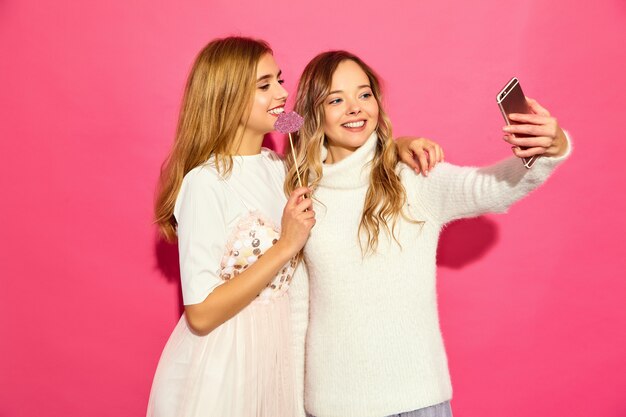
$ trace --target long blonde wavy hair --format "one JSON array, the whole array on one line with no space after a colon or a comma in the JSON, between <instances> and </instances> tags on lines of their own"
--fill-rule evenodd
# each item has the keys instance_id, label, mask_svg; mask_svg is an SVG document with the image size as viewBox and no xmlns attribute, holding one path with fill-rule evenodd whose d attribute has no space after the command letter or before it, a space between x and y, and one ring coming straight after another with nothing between
<instances>
[{"instance_id":1,"label":"long blonde wavy hair","mask_svg":"<svg viewBox=\"0 0 626 417\"><path fill-rule=\"evenodd\" d=\"M224 175L228 175L232 168L232 156L238 148L242 140L241 133L238 129L241 122L245 125L249 117L255 90L257 64L263 55L272 51L266 42L242 37L230 37L211 41L196 57L185 87L174 144L172 149L162 166L156 194L155 209L155 221L163 237L170 242L175 241L177 224L173 213L176 199L184 177L189 171L207 161L211 156L215 157L216 168Z\"/></svg>"},{"instance_id":2,"label":"long blonde wavy hair","mask_svg":"<svg viewBox=\"0 0 626 417\"><path fill-rule=\"evenodd\" d=\"M358 64L368 77L373 95L378 103L379 115L376 130L378 137L374 158L371 163L371 175L359 226L358 235L363 255L375 252L377 248L380 234L383 230L397 242L394 231L399 215L411 221L402 209L406 201L406 192L396 171L396 166L399 160L396 146L393 140L391 123L382 106L381 86L377 74L357 56L345 51L330 51L319 54L307 65L299 81L295 109L304 119L304 123L294 139L300 177L303 183L314 189L319 183L322 177L321 147L328 144L323 128L325 118L324 113L324 102L330 92L333 75L341 62L350 60ZM298 177L293 156L289 153L286 158L287 174L284 191L288 194L298 187Z\"/></svg>"}]
</instances>

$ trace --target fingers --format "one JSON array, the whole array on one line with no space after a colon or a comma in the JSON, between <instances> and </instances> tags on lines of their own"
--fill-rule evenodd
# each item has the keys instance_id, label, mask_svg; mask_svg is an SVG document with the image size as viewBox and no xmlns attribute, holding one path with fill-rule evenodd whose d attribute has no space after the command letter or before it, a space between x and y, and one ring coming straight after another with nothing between
<instances>
[{"instance_id":1,"label":"fingers","mask_svg":"<svg viewBox=\"0 0 626 417\"><path fill-rule=\"evenodd\" d=\"M546 152L546 148L540 147L536 147L525 149L523 150L518 147L514 146L512 150L515 155L516 156L520 158L527 158L536 155L542 155Z\"/></svg>"},{"instance_id":2,"label":"fingers","mask_svg":"<svg viewBox=\"0 0 626 417\"><path fill-rule=\"evenodd\" d=\"M409 166L415 171L419 173L420 169L418 164L417 163L414 158L414 153L409 150L410 151L400 152L399 151L399 155L402 162L403 162Z\"/></svg>"},{"instance_id":3,"label":"fingers","mask_svg":"<svg viewBox=\"0 0 626 417\"><path fill-rule=\"evenodd\" d=\"M547 125L523 124L517 125L509 125L503 127L503 131L507 133L527 135L534 136L540 136L555 137L557 133L557 130L555 126L551 124Z\"/></svg>"},{"instance_id":4,"label":"fingers","mask_svg":"<svg viewBox=\"0 0 626 417\"><path fill-rule=\"evenodd\" d=\"M310 209L311 208L313 203L311 198L303 198L295 207L295 211L296 213L300 213Z\"/></svg>"},{"instance_id":5,"label":"fingers","mask_svg":"<svg viewBox=\"0 0 626 417\"><path fill-rule=\"evenodd\" d=\"M512 113L508 114L509 119L516 122L529 124L542 125L548 124L551 122L552 118L548 116L535 114Z\"/></svg>"},{"instance_id":6,"label":"fingers","mask_svg":"<svg viewBox=\"0 0 626 417\"><path fill-rule=\"evenodd\" d=\"M435 159L435 165L438 163L443 162L443 150L440 145L434 144L433 143L436 156Z\"/></svg>"},{"instance_id":7,"label":"fingers","mask_svg":"<svg viewBox=\"0 0 626 417\"><path fill-rule=\"evenodd\" d=\"M304 194L312 191L304 186L300 189L294 190L283 212L282 224L285 231L290 227L292 231L294 230L309 231L315 225L315 212L312 208L313 204L313 200L310 198L304 198ZM300 198L300 201L296 202L296 198ZM301 229L301 226L305 226L305 229Z\"/></svg>"},{"instance_id":8,"label":"fingers","mask_svg":"<svg viewBox=\"0 0 626 417\"><path fill-rule=\"evenodd\" d=\"M532 148L533 147L538 147L549 148L553 143L553 138L543 136L533 137L517 137L510 135L504 135L503 140L515 146Z\"/></svg>"},{"instance_id":9,"label":"fingers","mask_svg":"<svg viewBox=\"0 0 626 417\"><path fill-rule=\"evenodd\" d=\"M424 139L423 143L415 143L411 148L415 155L420 165L420 170L423 175L428 176L429 172L435 167L437 163L442 162L443 158L443 150L437 143Z\"/></svg>"},{"instance_id":10,"label":"fingers","mask_svg":"<svg viewBox=\"0 0 626 417\"><path fill-rule=\"evenodd\" d=\"M292 207L297 205L300 199L306 196L306 194L307 194L311 193L311 189L307 187L300 187L292 191L292 192L287 202L286 206L288 207Z\"/></svg>"},{"instance_id":11,"label":"fingers","mask_svg":"<svg viewBox=\"0 0 626 417\"><path fill-rule=\"evenodd\" d=\"M398 147L398 153L401 160L412 168L417 174L421 173L426 176L439 162L443 161L443 151L437 143L424 138L403 137L395 140Z\"/></svg>"},{"instance_id":12,"label":"fingers","mask_svg":"<svg viewBox=\"0 0 626 417\"><path fill-rule=\"evenodd\" d=\"M546 116L550 116L550 114L548 110L543 107L535 100L531 98L527 97L526 98L527 104L528 104L531 110L535 113L539 115Z\"/></svg>"},{"instance_id":13,"label":"fingers","mask_svg":"<svg viewBox=\"0 0 626 417\"><path fill-rule=\"evenodd\" d=\"M315 217L315 211L313 210L309 210L302 213L301 216L302 219L307 220L314 219Z\"/></svg>"},{"instance_id":14,"label":"fingers","mask_svg":"<svg viewBox=\"0 0 626 417\"><path fill-rule=\"evenodd\" d=\"M431 146L427 146L424 148L424 152L426 156L427 160L427 163L426 172L423 174L427 176L430 171L434 168L434 164L436 164L436 150Z\"/></svg>"},{"instance_id":15,"label":"fingers","mask_svg":"<svg viewBox=\"0 0 626 417\"><path fill-rule=\"evenodd\" d=\"M526 97L526 100L530 109L534 114L527 114L513 113L508 115L509 119L520 124L515 124L503 127L503 129L506 133L503 139L513 145L512 150L517 157L524 158L546 154L549 148L553 145L558 133L559 129L557 120L551 116L548 110L543 107L534 99ZM527 135L530 137L519 137L519 135Z\"/></svg>"},{"instance_id":16,"label":"fingers","mask_svg":"<svg viewBox=\"0 0 626 417\"><path fill-rule=\"evenodd\" d=\"M420 148L415 154L420 166L420 171L424 176L428 176L429 166L428 159L426 153L423 148Z\"/></svg>"},{"instance_id":17,"label":"fingers","mask_svg":"<svg viewBox=\"0 0 626 417\"><path fill-rule=\"evenodd\" d=\"M316 213L313 209L307 209L300 211L301 206L299 204L296 218L308 228L308 232L315 225L316 221L315 217ZM311 202L311 199L307 199L306 201Z\"/></svg>"},{"instance_id":18,"label":"fingers","mask_svg":"<svg viewBox=\"0 0 626 417\"><path fill-rule=\"evenodd\" d=\"M395 142L400 160L412 168L414 171L419 172L420 169L418 164L415 160L413 151L410 149L413 142L421 140L419 138L409 137L399 137L395 139Z\"/></svg>"}]
</instances>

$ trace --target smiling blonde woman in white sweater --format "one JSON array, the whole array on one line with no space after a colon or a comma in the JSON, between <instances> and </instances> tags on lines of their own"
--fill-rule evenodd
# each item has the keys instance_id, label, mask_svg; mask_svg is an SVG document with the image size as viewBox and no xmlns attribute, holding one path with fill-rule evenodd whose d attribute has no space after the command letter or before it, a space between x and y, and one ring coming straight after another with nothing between
<instances>
[{"instance_id":1,"label":"smiling blonde woman in white sweater","mask_svg":"<svg viewBox=\"0 0 626 417\"><path fill-rule=\"evenodd\" d=\"M312 195L317 222L303 251L310 281L295 283L291 290L291 299L296 358L306 412L315 417L451 416L452 391L444 345L439 326L436 295L436 249L442 226L455 219L478 216L490 212L502 212L544 182L569 152L568 140L554 118L536 102L528 99L534 115L510 115L511 119L521 123L508 131L504 139L514 145L515 156L486 168L460 167L445 163L439 164L427 177L418 176L401 164L391 138L390 122L381 107L379 82L374 72L356 56L343 51L321 53L308 64L299 83L296 110L305 117L305 123L297 139L297 157L302 179L315 190ZM294 162L290 159L286 187L289 192L298 185ZM531 169L526 169L518 157L543 155ZM531 135L525 139L514 138L515 132Z\"/></svg>"}]
</instances>

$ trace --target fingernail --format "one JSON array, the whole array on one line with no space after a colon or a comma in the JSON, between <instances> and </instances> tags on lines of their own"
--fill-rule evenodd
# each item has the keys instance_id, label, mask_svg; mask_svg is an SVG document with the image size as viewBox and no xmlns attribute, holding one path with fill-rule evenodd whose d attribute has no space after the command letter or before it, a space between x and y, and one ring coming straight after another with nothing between
<instances>
[{"instance_id":1,"label":"fingernail","mask_svg":"<svg viewBox=\"0 0 626 417\"><path fill-rule=\"evenodd\" d=\"M425 176L428 176L429 172L428 170L425 170L424 173Z\"/></svg>"},{"instance_id":2,"label":"fingernail","mask_svg":"<svg viewBox=\"0 0 626 417\"><path fill-rule=\"evenodd\" d=\"M512 131L510 130L512 129L508 126L504 126L503 129L503 131L508 132Z\"/></svg>"}]
</instances>

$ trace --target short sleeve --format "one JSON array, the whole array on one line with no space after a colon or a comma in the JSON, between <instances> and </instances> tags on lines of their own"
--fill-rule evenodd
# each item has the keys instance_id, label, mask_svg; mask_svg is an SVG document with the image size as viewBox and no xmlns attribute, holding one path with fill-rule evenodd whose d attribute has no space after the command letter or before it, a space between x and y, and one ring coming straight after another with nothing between
<instances>
[{"instance_id":1,"label":"short sleeve","mask_svg":"<svg viewBox=\"0 0 626 417\"><path fill-rule=\"evenodd\" d=\"M227 221L225 213L225 203L223 187L215 173L211 172L209 167L202 166L190 171L184 178L176 203L174 213L178 226L177 230L178 240L182 294L184 305L197 304L203 302L212 291L224 282L219 277L220 264L226 243L226 235Z\"/></svg>"}]
</instances>

